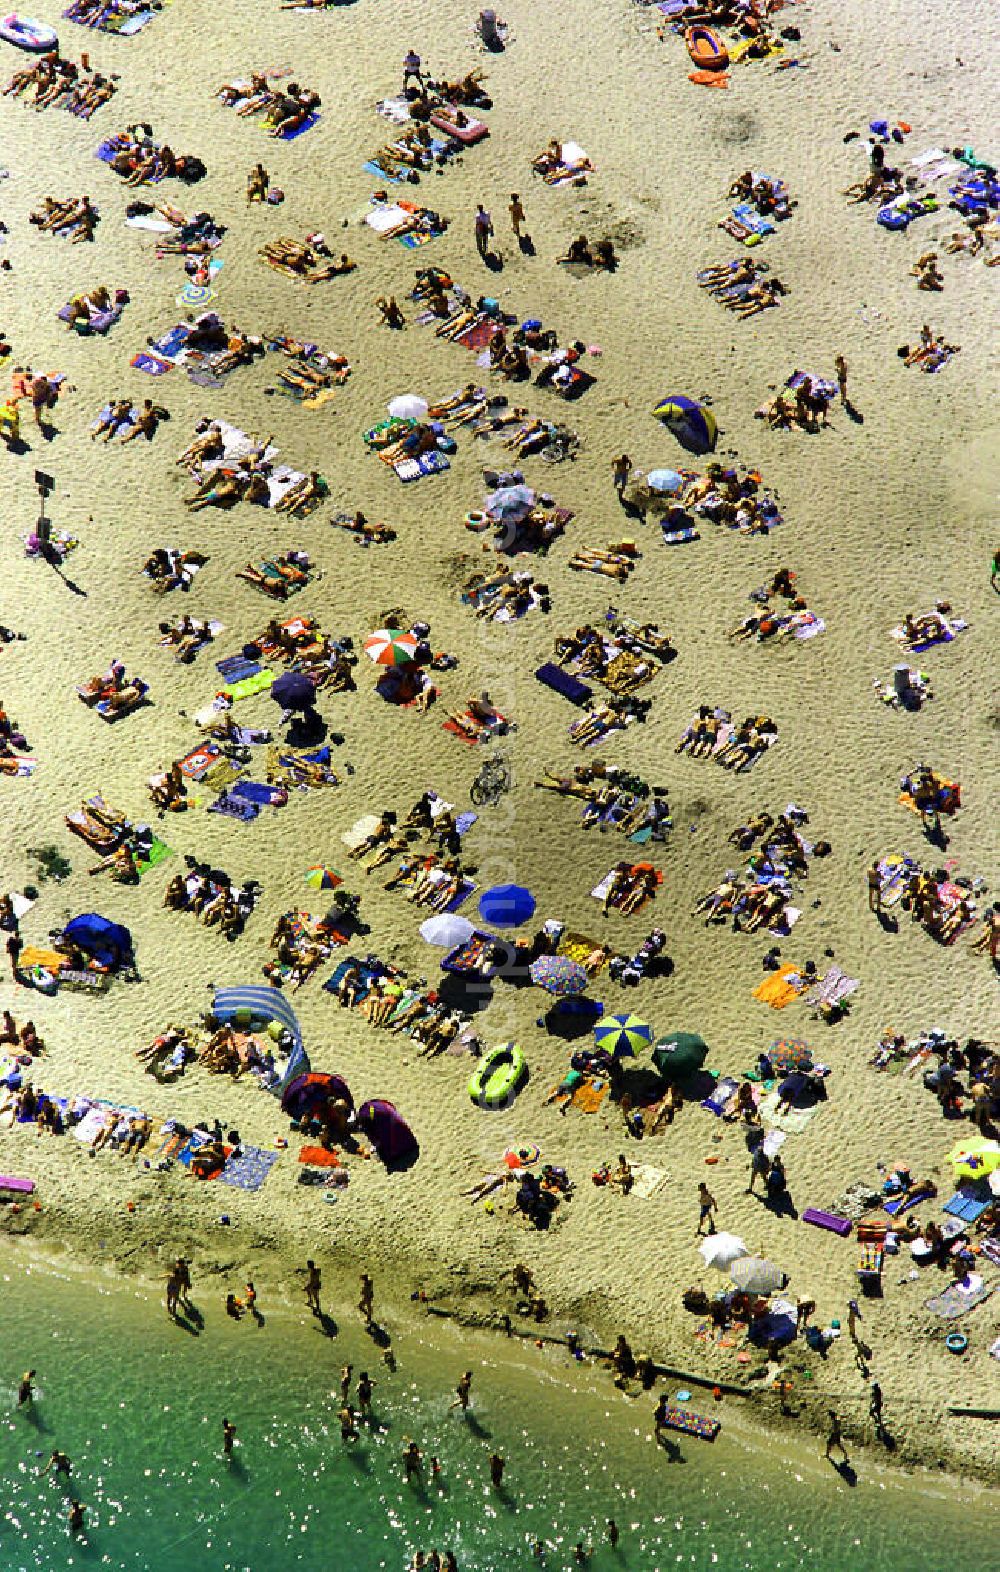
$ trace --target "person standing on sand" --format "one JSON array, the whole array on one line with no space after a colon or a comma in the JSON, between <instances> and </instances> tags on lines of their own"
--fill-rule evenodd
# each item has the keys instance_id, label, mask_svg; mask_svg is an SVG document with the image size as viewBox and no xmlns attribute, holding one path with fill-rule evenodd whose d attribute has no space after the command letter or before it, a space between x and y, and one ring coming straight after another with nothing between
<instances>
[{"instance_id":1,"label":"person standing on sand","mask_svg":"<svg viewBox=\"0 0 1000 1572\"><path fill-rule=\"evenodd\" d=\"M848 1303L848 1334L853 1344L857 1345L858 1341L857 1322L863 1318L856 1299L851 1299Z\"/></svg>"},{"instance_id":2,"label":"person standing on sand","mask_svg":"<svg viewBox=\"0 0 1000 1572\"><path fill-rule=\"evenodd\" d=\"M695 1234L701 1235L705 1224L707 1223L707 1231L710 1235L716 1233L716 1226L713 1213L717 1211L717 1201L708 1189L704 1182L699 1182L698 1193L700 1211L699 1224Z\"/></svg>"},{"instance_id":3,"label":"person standing on sand","mask_svg":"<svg viewBox=\"0 0 1000 1572\"><path fill-rule=\"evenodd\" d=\"M883 1412L883 1397L881 1388L878 1380L871 1383L869 1413L874 1423L877 1437L881 1439L884 1433Z\"/></svg>"},{"instance_id":4,"label":"person standing on sand","mask_svg":"<svg viewBox=\"0 0 1000 1572\"><path fill-rule=\"evenodd\" d=\"M322 1314L320 1304L321 1280L321 1271L310 1258L306 1264L306 1281L304 1288L306 1302L313 1315L318 1317Z\"/></svg>"},{"instance_id":5,"label":"person standing on sand","mask_svg":"<svg viewBox=\"0 0 1000 1572\"><path fill-rule=\"evenodd\" d=\"M476 247L481 258L485 261L490 257L490 241L494 233L491 215L479 203L474 222Z\"/></svg>"},{"instance_id":6,"label":"person standing on sand","mask_svg":"<svg viewBox=\"0 0 1000 1572\"><path fill-rule=\"evenodd\" d=\"M847 389L848 369L846 361L842 354L838 354L835 359L834 364L839 389L841 406L846 406L848 402Z\"/></svg>"},{"instance_id":7,"label":"person standing on sand","mask_svg":"<svg viewBox=\"0 0 1000 1572\"><path fill-rule=\"evenodd\" d=\"M835 1411L831 1409L828 1412L830 1427L825 1450L825 1456L827 1460L831 1460L831 1454L834 1449L839 1451L845 1465L850 1461L843 1440L841 1422Z\"/></svg>"},{"instance_id":8,"label":"person standing on sand","mask_svg":"<svg viewBox=\"0 0 1000 1572\"><path fill-rule=\"evenodd\" d=\"M878 861L874 861L870 867L867 874L868 902L869 911L880 916L882 911L881 896L881 878Z\"/></svg>"},{"instance_id":9,"label":"person standing on sand","mask_svg":"<svg viewBox=\"0 0 1000 1572\"><path fill-rule=\"evenodd\" d=\"M511 194L509 206L509 213L513 232L517 240L521 241L521 225L525 222L526 216L520 196L516 192Z\"/></svg>"},{"instance_id":10,"label":"person standing on sand","mask_svg":"<svg viewBox=\"0 0 1000 1572\"><path fill-rule=\"evenodd\" d=\"M468 1411L473 1377L472 1370L464 1371L456 1387L457 1397L449 1406L449 1411L459 1406L464 1413Z\"/></svg>"},{"instance_id":11,"label":"person standing on sand","mask_svg":"<svg viewBox=\"0 0 1000 1572\"><path fill-rule=\"evenodd\" d=\"M612 471L614 488L620 500L628 483L632 469L632 462L629 456L624 453L612 461Z\"/></svg>"}]
</instances>

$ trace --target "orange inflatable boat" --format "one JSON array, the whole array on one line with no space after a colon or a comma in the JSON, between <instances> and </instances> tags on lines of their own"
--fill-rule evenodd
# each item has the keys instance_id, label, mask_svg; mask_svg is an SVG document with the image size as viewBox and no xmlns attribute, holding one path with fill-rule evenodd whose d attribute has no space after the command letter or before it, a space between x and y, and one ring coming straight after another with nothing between
<instances>
[{"instance_id":1,"label":"orange inflatable boat","mask_svg":"<svg viewBox=\"0 0 1000 1572\"><path fill-rule=\"evenodd\" d=\"M726 47L716 34L707 27L696 25L687 29L685 33L685 41L691 59L699 70L714 71L724 71L730 63Z\"/></svg>"}]
</instances>

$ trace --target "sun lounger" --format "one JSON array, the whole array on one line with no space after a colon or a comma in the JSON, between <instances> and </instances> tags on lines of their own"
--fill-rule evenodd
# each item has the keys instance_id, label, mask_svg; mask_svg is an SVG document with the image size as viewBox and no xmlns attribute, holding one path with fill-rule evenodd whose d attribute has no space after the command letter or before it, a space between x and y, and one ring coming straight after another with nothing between
<instances>
[{"instance_id":1,"label":"sun lounger","mask_svg":"<svg viewBox=\"0 0 1000 1572\"><path fill-rule=\"evenodd\" d=\"M977 1284L965 1287L960 1283L954 1283L941 1293L933 1296L925 1301L925 1306L937 1317L948 1320L955 1319L984 1302L993 1294L996 1285L984 1282L980 1278Z\"/></svg>"},{"instance_id":2,"label":"sun lounger","mask_svg":"<svg viewBox=\"0 0 1000 1572\"><path fill-rule=\"evenodd\" d=\"M886 1224L865 1221L858 1224L857 1233L859 1252L857 1271L858 1281L864 1295L868 1297L882 1297L882 1277L885 1249L885 1241L888 1228Z\"/></svg>"},{"instance_id":3,"label":"sun lounger","mask_svg":"<svg viewBox=\"0 0 1000 1572\"><path fill-rule=\"evenodd\" d=\"M973 1223L991 1204L995 1199L987 1184L974 1184L961 1187L942 1208L945 1213L967 1223Z\"/></svg>"}]
</instances>

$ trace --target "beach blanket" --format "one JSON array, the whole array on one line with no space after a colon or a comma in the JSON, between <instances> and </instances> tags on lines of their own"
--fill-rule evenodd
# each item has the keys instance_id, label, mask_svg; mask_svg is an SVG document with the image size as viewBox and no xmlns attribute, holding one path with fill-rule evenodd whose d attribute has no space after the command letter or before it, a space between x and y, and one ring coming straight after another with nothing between
<instances>
[{"instance_id":1,"label":"beach blanket","mask_svg":"<svg viewBox=\"0 0 1000 1572\"><path fill-rule=\"evenodd\" d=\"M832 965L827 971L823 978L814 984L804 996L804 1002L813 1007L823 1006L832 1008L840 1005L860 987L860 980L850 978L838 966Z\"/></svg>"},{"instance_id":2,"label":"beach blanket","mask_svg":"<svg viewBox=\"0 0 1000 1572\"><path fill-rule=\"evenodd\" d=\"M647 1163L630 1163L633 1182L631 1195L641 1198L651 1198L665 1189L669 1182L670 1175L665 1171Z\"/></svg>"},{"instance_id":3,"label":"beach blanket","mask_svg":"<svg viewBox=\"0 0 1000 1572\"><path fill-rule=\"evenodd\" d=\"M228 1157L219 1177L221 1183L248 1191L256 1191L260 1189L281 1153L252 1146L243 1146L238 1157L234 1153Z\"/></svg>"},{"instance_id":4,"label":"beach blanket","mask_svg":"<svg viewBox=\"0 0 1000 1572\"><path fill-rule=\"evenodd\" d=\"M138 875L141 879L147 872L159 865L170 857L174 855L172 848L154 836L146 856L135 859L135 864Z\"/></svg>"},{"instance_id":5,"label":"beach blanket","mask_svg":"<svg viewBox=\"0 0 1000 1572\"><path fill-rule=\"evenodd\" d=\"M761 1101L759 1110L762 1117L769 1124L789 1134L801 1134L818 1111L818 1104L805 1108L792 1108L780 1114L776 1111L780 1093L776 1089Z\"/></svg>"},{"instance_id":6,"label":"beach blanket","mask_svg":"<svg viewBox=\"0 0 1000 1572\"><path fill-rule=\"evenodd\" d=\"M963 1288L962 1283L954 1283L941 1293L933 1296L925 1301L925 1307L939 1318L950 1320L955 1319L987 1300L993 1294L995 1285L985 1283L980 1280L979 1285L972 1289Z\"/></svg>"}]
</instances>

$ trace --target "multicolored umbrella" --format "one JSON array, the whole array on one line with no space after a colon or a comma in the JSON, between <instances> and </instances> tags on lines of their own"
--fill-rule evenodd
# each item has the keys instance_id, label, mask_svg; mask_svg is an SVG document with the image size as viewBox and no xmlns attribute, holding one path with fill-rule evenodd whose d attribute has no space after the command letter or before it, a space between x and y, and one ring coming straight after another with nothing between
<instances>
[{"instance_id":1,"label":"multicolored umbrella","mask_svg":"<svg viewBox=\"0 0 1000 1572\"><path fill-rule=\"evenodd\" d=\"M780 1072L809 1069L812 1067L813 1057L810 1045L798 1039L778 1039L767 1049L767 1056L775 1069Z\"/></svg>"},{"instance_id":2,"label":"multicolored umbrella","mask_svg":"<svg viewBox=\"0 0 1000 1572\"><path fill-rule=\"evenodd\" d=\"M589 979L582 965L566 956L542 955L530 965L530 975L533 982L544 988L558 999L582 993L586 989Z\"/></svg>"},{"instance_id":3,"label":"multicolored umbrella","mask_svg":"<svg viewBox=\"0 0 1000 1572\"><path fill-rule=\"evenodd\" d=\"M594 1026L595 1045L615 1057L634 1056L638 1050L648 1047L653 1037L653 1028L634 1014L608 1016Z\"/></svg>"},{"instance_id":4,"label":"multicolored umbrella","mask_svg":"<svg viewBox=\"0 0 1000 1572\"><path fill-rule=\"evenodd\" d=\"M335 888L342 884L342 877L334 870L324 865L312 865L305 873L305 883L314 890L331 889Z\"/></svg>"},{"instance_id":5,"label":"multicolored umbrella","mask_svg":"<svg viewBox=\"0 0 1000 1572\"><path fill-rule=\"evenodd\" d=\"M397 667L413 661L417 648L417 640L411 633L395 629L381 629L375 631L367 637L364 643L364 650L373 663L387 667Z\"/></svg>"}]
</instances>

